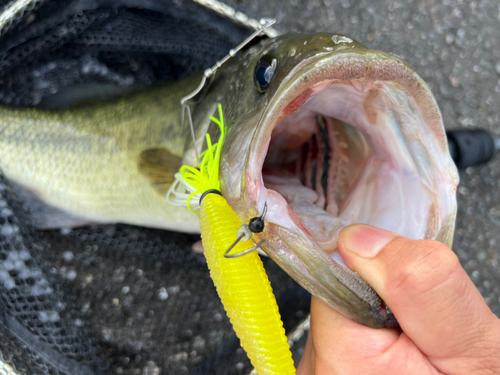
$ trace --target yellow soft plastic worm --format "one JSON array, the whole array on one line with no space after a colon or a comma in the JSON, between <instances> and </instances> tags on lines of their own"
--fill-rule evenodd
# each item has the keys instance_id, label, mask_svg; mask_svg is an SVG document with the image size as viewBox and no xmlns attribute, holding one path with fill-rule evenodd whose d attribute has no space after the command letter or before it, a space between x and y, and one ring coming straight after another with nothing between
<instances>
[{"instance_id":1,"label":"yellow soft plastic worm","mask_svg":"<svg viewBox=\"0 0 500 375\"><path fill-rule=\"evenodd\" d=\"M204 196L199 208L203 246L211 276L235 331L252 364L259 375L270 375L295 374L296 372L276 301L268 278L258 253L254 251L240 257L228 258L224 257L224 253L235 242L236 234L242 223L236 214L221 195L210 193ZM222 109L219 104L219 119L211 118L221 128L221 135L218 142L213 146L207 134L207 150L201 155L202 159L198 168L183 166L176 176L178 183L174 184L168 195L169 202L176 204L185 204L193 210L192 197L196 200L209 190L219 191L218 171L220 156L220 148L224 140L224 130ZM232 255L241 253L254 247L253 241L239 241L231 251Z\"/></svg>"},{"instance_id":2,"label":"yellow soft plastic worm","mask_svg":"<svg viewBox=\"0 0 500 375\"><path fill-rule=\"evenodd\" d=\"M254 251L241 257L231 258L225 258L224 253L235 241L236 233L242 224L239 218L227 203L224 198L216 194L208 194L203 200L200 207L201 230L205 256L209 267L211 276L234 329L258 374L295 374L295 370L276 301L268 278L258 253ZM254 246L251 240L237 243L233 249L232 253L239 253L247 250Z\"/></svg>"}]
</instances>

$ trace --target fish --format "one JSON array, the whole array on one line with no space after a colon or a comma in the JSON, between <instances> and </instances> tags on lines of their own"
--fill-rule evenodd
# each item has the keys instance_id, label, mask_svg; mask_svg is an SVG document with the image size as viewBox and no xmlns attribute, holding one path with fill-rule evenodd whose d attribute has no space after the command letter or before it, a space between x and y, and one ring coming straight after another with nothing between
<instances>
[{"instance_id":1,"label":"fish","mask_svg":"<svg viewBox=\"0 0 500 375\"><path fill-rule=\"evenodd\" d=\"M456 213L457 170L450 156L439 107L425 82L397 55L368 49L347 36L331 33L318 33L313 35L289 34L263 40L236 55L218 69L203 92L191 104L193 131L182 121L180 100L198 87L202 74L112 101L82 104L65 110L44 110L32 108L0 108L0 169L32 202L34 222L45 228L93 223L124 223L191 233L199 232L199 222L196 214L168 203L165 197L181 165L197 166L197 156L203 151L205 135L217 140L219 129L210 120L220 102L224 110L227 137L222 148L219 175L222 195L244 224L260 216L265 222L262 232L253 234L255 242L265 240L262 250L309 292L356 322L375 328L397 326L397 321L390 309L369 285L345 265L336 247L340 231L349 224L364 223L395 232L414 239L433 239L451 246Z\"/></svg>"}]
</instances>

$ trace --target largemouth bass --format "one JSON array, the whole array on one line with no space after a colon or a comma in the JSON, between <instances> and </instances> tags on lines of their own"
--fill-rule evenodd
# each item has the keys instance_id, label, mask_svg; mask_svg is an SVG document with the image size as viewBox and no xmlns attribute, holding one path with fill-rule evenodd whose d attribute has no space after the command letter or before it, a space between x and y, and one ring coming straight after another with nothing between
<instances>
[{"instance_id":1,"label":"largemouth bass","mask_svg":"<svg viewBox=\"0 0 500 375\"><path fill-rule=\"evenodd\" d=\"M436 239L451 246L456 212L455 192L458 181L456 168L449 155L440 112L434 98L420 77L399 58L393 55L368 49L347 37L329 33L311 35L287 35L263 41L235 57L219 69L204 97L192 106L196 142L194 146L187 126L181 127L180 99L198 86L200 75L162 88L157 88L113 102L83 105L72 109L56 111L0 108L0 167L8 178L62 214L54 221L54 215L39 216L38 223L46 228L88 222L119 222L189 232L199 231L198 217L187 210L169 205L164 198L180 165L196 165L195 155L201 151L206 131L216 140L218 130L209 120L219 102L223 105L227 127L227 136L222 152L220 175L222 194L244 223L266 211L264 232L255 235L257 240L266 239L264 249L269 256L310 292L355 321L374 327L391 327L397 324L390 310L373 290L344 264L337 250L337 240L340 229L352 223L366 223L414 238Z\"/></svg>"}]
</instances>

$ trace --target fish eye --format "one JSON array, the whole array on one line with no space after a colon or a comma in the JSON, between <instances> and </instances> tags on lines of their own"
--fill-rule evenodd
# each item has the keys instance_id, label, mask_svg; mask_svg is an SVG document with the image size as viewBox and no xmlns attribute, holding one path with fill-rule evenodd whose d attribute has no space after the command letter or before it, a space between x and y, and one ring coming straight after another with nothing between
<instances>
[{"instance_id":1,"label":"fish eye","mask_svg":"<svg viewBox=\"0 0 500 375\"><path fill-rule=\"evenodd\" d=\"M264 93L267 89L272 80L277 64L277 59L272 59L267 56L263 56L257 63L254 72L254 78L257 88L259 92Z\"/></svg>"}]
</instances>

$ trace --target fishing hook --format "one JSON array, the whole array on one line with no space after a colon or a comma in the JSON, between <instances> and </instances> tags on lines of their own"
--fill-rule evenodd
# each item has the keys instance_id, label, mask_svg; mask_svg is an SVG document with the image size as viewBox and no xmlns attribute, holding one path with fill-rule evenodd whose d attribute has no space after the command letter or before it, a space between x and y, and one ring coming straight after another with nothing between
<instances>
[{"instance_id":1,"label":"fishing hook","mask_svg":"<svg viewBox=\"0 0 500 375\"><path fill-rule=\"evenodd\" d=\"M249 249L239 253L233 254L229 254L232 249L242 240L246 241L252 238L253 233L261 233L264 229L265 224L264 219L267 213L267 201L264 206L263 212L261 216L250 219L249 224L243 224L237 232L237 238L233 244L225 251L224 256L226 258L236 258L247 254L251 252L256 250L261 249L261 245L265 242L266 239L263 239L258 243L256 245L254 241L255 246Z\"/></svg>"},{"instance_id":2,"label":"fishing hook","mask_svg":"<svg viewBox=\"0 0 500 375\"><path fill-rule=\"evenodd\" d=\"M235 247L238 242L240 242L243 237L241 234L236 241L229 247L224 254L225 259L226 258L237 258L243 256L259 249L261 249L261 245L265 242L266 239L262 239L259 243L255 244L255 246L249 249L239 253L233 254L229 254L230 251Z\"/></svg>"}]
</instances>

